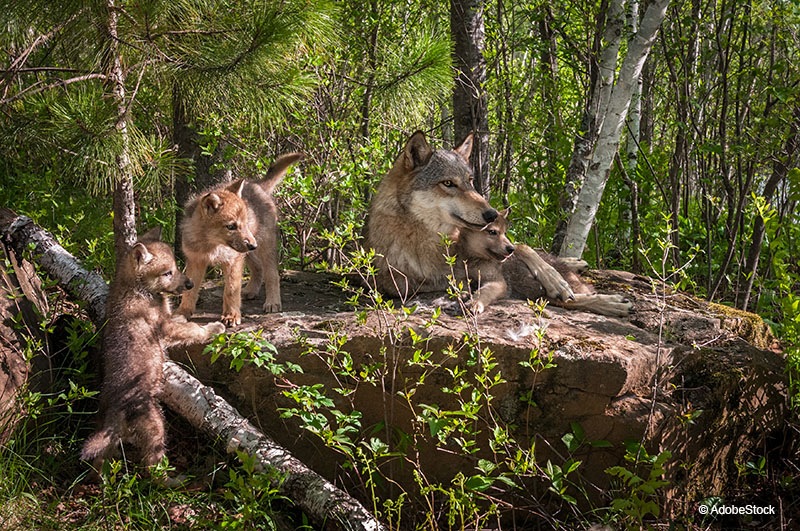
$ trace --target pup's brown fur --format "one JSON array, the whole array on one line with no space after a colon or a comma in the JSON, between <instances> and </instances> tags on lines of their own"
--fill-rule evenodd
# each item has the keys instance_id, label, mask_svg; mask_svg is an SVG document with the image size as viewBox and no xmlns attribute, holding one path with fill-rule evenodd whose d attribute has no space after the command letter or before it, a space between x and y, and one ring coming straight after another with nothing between
<instances>
[{"instance_id":1,"label":"pup's brown fur","mask_svg":"<svg viewBox=\"0 0 800 531\"><path fill-rule=\"evenodd\" d=\"M261 181L247 181L242 179L210 189L191 199L185 207L185 216L182 226L182 249L187 261L186 271L195 288L184 294L177 312L189 318L194 311L203 279L209 265L221 265L224 279L223 305L221 321L228 326L241 324L241 297L256 298L263 283L266 290L264 309L267 313L281 311L281 303L278 266L277 208L271 193L284 177L289 167L304 156L299 153L290 153L278 158ZM250 269L251 277L243 292L241 285L245 261Z\"/></svg>"},{"instance_id":2,"label":"pup's brown fur","mask_svg":"<svg viewBox=\"0 0 800 531\"><path fill-rule=\"evenodd\" d=\"M511 285L511 295L515 298L532 299L547 298L553 304L567 308L584 310L609 316L625 316L631 314L632 306L623 296L596 294L592 286L580 278L578 273L586 270L587 264L583 260L564 259L532 249L526 245L513 245L506 235L508 209L505 209L496 219L481 230L465 229L454 249L460 260L466 262L466 275L471 280L479 280L479 289L473 301L473 311L478 314L495 301L506 296ZM542 260L555 269L569 285L574 295L572 299L565 301L549 296L537 274Z\"/></svg>"},{"instance_id":3,"label":"pup's brown fur","mask_svg":"<svg viewBox=\"0 0 800 531\"><path fill-rule=\"evenodd\" d=\"M461 230L467 227L479 228L496 218L497 213L473 187L471 170L468 163L473 141L471 133L455 150L433 150L427 142L423 133L419 131L412 135L392 168L379 184L370 206L366 235L367 244L379 255L376 259L378 271L376 279L377 288L384 293L405 299L417 292L442 290L446 288L449 269L445 260L442 235L456 241Z\"/></svg>"},{"instance_id":4,"label":"pup's brown fur","mask_svg":"<svg viewBox=\"0 0 800 531\"><path fill-rule=\"evenodd\" d=\"M172 317L165 294L179 294L192 287L192 282L177 269L171 247L160 240L160 229L154 229L142 236L120 261L115 277L111 284L107 301L107 321L103 331L102 348L104 367L103 383L100 398L100 429L87 440L82 450L81 458L92 463L96 470L100 470L105 459L115 454L120 440L129 441L142 451L142 463L149 467L158 464L165 452L164 421L159 402L163 385L163 365L166 349L176 345L203 342L224 331L225 327L218 321L202 326Z\"/></svg>"}]
</instances>

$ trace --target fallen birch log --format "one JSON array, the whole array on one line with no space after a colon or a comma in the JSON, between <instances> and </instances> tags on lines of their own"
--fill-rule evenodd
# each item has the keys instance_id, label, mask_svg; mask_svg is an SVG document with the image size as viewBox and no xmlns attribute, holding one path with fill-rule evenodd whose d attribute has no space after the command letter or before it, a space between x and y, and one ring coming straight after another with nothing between
<instances>
[{"instance_id":1,"label":"fallen birch log","mask_svg":"<svg viewBox=\"0 0 800 531\"><path fill-rule=\"evenodd\" d=\"M185 418L194 426L213 438L218 437L225 443L227 452L242 451L256 458L263 471L265 464L287 475L281 487L295 504L304 509L308 514L325 515L339 525L334 527L355 530L378 530L383 529L379 522L357 501L308 468L285 449L259 431L255 426L242 416L210 387L204 385L174 362L166 361L164 371L166 383L162 399L167 406Z\"/></svg>"},{"instance_id":2,"label":"fallen birch log","mask_svg":"<svg viewBox=\"0 0 800 531\"><path fill-rule=\"evenodd\" d=\"M385 528L359 502L306 466L289 452L262 433L221 397L173 362L168 361L164 367L165 387L163 401L168 407L184 417L196 428L216 440L224 441L227 452L242 451L254 457L262 470L273 468L285 477L280 491L318 524L326 524L336 529L359 531L381 531ZM25 216L19 216L7 208L0 208L0 238L20 259L25 250L34 245L31 260L55 280L75 298L88 304L87 311L98 330L105 320L105 304L109 286L98 273L88 271L46 231Z\"/></svg>"}]
</instances>

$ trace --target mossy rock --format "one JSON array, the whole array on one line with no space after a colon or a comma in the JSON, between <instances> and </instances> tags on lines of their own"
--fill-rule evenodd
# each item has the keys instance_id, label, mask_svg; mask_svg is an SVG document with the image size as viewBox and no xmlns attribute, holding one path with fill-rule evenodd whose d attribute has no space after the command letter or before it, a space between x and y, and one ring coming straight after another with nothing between
<instances>
[{"instance_id":1,"label":"mossy rock","mask_svg":"<svg viewBox=\"0 0 800 531\"><path fill-rule=\"evenodd\" d=\"M716 303L711 302L709 305L709 310L720 316L722 328L730 331L738 335L755 346L762 349L767 349L775 342L775 338L768 324L758 315L753 313Z\"/></svg>"}]
</instances>

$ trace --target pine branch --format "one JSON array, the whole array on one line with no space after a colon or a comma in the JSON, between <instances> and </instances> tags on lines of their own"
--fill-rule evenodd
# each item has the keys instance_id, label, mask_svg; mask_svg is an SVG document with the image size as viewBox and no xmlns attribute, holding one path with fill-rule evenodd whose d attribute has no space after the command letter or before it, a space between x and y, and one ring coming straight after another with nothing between
<instances>
[{"instance_id":1,"label":"pine branch","mask_svg":"<svg viewBox=\"0 0 800 531\"><path fill-rule=\"evenodd\" d=\"M9 98L0 99L0 104L9 104L20 99L34 95L52 89L65 86L73 83L88 80L95 79L108 80L108 75L97 73L92 73L67 79L61 79L48 85L41 86L44 80L27 87L20 92Z\"/></svg>"}]
</instances>

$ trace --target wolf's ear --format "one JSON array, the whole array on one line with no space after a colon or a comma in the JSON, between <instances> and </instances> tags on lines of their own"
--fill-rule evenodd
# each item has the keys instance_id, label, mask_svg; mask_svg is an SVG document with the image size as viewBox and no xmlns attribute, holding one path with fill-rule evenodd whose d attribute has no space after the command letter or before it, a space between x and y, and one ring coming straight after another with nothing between
<instances>
[{"instance_id":1,"label":"wolf's ear","mask_svg":"<svg viewBox=\"0 0 800 531\"><path fill-rule=\"evenodd\" d=\"M241 198L244 183L244 179L240 179L235 181L229 186L228 185L227 190L235 194Z\"/></svg>"},{"instance_id":2,"label":"wolf's ear","mask_svg":"<svg viewBox=\"0 0 800 531\"><path fill-rule=\"evenodd\" d=\"M223 203L221 198L217 194L210 192L204 196L201 200L201 204L203 208L204 212L209 213L215 212L219 210Z\"/></svg>"},{"instance_id":3,"label":"wolf's ear","mask_svg":"<svg viewBox=\"0 0 800 531\"><path fill-rule=\"evenodd\" d=\"M510 207L498 212L499 216L505 219L507 219L510 212Z\"/></svg>"},{"instance_id":4,"label":"wolf's ear","mask_svg":"<svg viewBox=\"0 0 800 531\"><path fill-rule=\"evenodd\" d=\"M433 152L426 140L423 132L417 130L410 138L405 146L404 155L404 166L409 171L427 164Z\"/></svg>"},{"instance_id":5,"label":"wolf's ear","mask_svg":"<svg viewBox=\"0 0 800 531\"><path fill-rule=\"evenodd\" d=\"M454 149L454 150L465 162L469 163L469 161L473 145L473 141L474 133L471 132L464 140L461 145Z\"/></svg>"},{"instance_id":6,"label":"wolf's ear","mask_svg":"<svg viewBox=\"0 0 800 531\"><path fill-rule=\"evenodd\" d=\"M149 252L146 246L142 243L136 243L133 247L131 252L132 252L138 266L149 263L153 259L153 255Z\"/></svg>"},{"instance_id":7,"label":"wolf's ear","mask_svg":"<svg viewBox=\"0 0 800 531\"><path fill-rule=\"evenodd\" d=\"M157 226L144 233L139 239L139 241L161 241L162 235L162 230L161 226Z\"/></svg>"}]
</instances>

